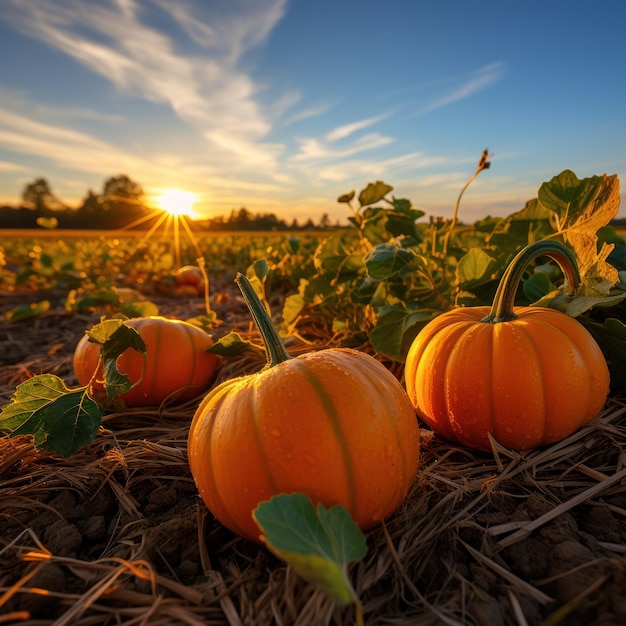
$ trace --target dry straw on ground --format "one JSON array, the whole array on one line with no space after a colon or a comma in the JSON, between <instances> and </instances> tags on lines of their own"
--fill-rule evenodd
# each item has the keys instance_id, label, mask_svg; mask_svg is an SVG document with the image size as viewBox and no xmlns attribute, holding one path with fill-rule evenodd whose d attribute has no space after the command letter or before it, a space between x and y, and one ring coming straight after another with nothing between
<instances>
[{"instance_id":1,"label":"dry straw on ground","mask_svg":"<svg viewBox=\"0 0 626 626\"><path fill-rule=\"evenodd\" d=\"M165 626L182 625L341 625L354 623L354 607L340 608L261 547L237 538L216 522L198 498L186 460L186 429L196 403L108 414L96 440L68 459L36 452L27 437L0 439L0 623L85 626L104 624ZM550 447L519 455L494 445L494 454L479 454L425 434L420 471L402 508L384 524L367 533L368 554L349 571L369 625L425 625L441 624L618 626L626 622L626 404L619 398L611 398L599 418L567 439ZM56 373L72 386L71 353L83 330L98 318L53 311L40 319L0 323L0 402L6 405L18 383L36 373ZM222 378L263 366L262 354L251 352L228 362L219 374ZM249 330L244 324L237 329L245 335ZM319 346L293 346L297 350Z\"/></svg>"}]
</instances>

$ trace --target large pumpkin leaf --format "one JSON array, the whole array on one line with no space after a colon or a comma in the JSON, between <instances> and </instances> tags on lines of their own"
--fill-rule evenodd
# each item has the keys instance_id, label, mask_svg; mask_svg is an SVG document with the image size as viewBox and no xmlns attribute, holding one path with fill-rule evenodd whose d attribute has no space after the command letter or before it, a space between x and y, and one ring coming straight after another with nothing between
<instances>
[{"instance_id":1,"label":"large pumpkin leaf","mask_svg":"<svg viewBox=\"0 0 626 626\"><path fill-rule=\"evenodd\" d=\"M542 185L538 192L539 202L558 216L558 229L563 232L565 239L573 248L576 255L582 280L601 278L612 284L618 280L617 270L606 261L614 246L603 241L599 251L597 234L600 228L605 227L618 213L620 202L620 187L617 175L594 176L580 180L569 169Z\"/></svg>"},{"instance_id":2,"label":"large pumpkin leaf","mask_svg":"<svg viewBox=\"0 0 626 626\"><path fill-rule=\"evenodd\" d=\"M0 430L9 433L13 436L31 434L37 447L52 452L57 452L67 457L83 446L94 440L103 417L98 405L86 395L85 389L69 390L61 379L51 374L45 374L36 376L17 386L11 402L0 410Z\"/></svg>"},{"instance_id":3,"label":"large pumpkin leaf","mask_svg":"<svg viewBox=\"0 0 626 626\"><path fill-rule=\"evenodd\" d=\"M281 494L259 504L253 512L253 517L263 534L262 538L269 550L292 566L297 573L307 580L322 587L338 604L344 605L359 601L348 577L348 565L363 558L367 552L366 539L345 508L336 505L328 509L321 504L314 508L310 499L302 493L290 494Z\"/></svg>"}]
</instances>

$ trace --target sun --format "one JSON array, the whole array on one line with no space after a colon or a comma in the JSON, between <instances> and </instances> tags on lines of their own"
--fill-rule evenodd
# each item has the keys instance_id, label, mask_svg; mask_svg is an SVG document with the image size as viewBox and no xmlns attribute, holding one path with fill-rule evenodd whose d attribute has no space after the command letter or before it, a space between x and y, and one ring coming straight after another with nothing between
<instances>
[{"instance_id":1,"label":"sun","mask_svg":"<svg viewBox=\"0 0 626 626\"><path fill-rule=\"evenodd\" d=\"M193 207L198 198L195 193L177 189L165 189L156 199L156 203L158 207L167 213L174 216L186 216L190 217L194 215Z\"/></svg>"}]
</instances>

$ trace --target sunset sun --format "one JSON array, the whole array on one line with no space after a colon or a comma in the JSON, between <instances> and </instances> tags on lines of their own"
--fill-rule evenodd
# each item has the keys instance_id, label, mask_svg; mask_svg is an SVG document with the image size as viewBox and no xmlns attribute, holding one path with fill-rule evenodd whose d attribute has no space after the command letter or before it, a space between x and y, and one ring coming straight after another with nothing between
<instances>
[{"instance_id":1,"label":"sunset sun","mask_svg":"<svg viewBox=\"0 0 626 626\"><path fill-rule=\"evenodd\" d=\"M166 189L161 195L156 198L156 202L159 208L171 215L178 216L193 216L194 212L193 208L198 196L194 193L178 189Z\"/></svg>"}]
</instances>

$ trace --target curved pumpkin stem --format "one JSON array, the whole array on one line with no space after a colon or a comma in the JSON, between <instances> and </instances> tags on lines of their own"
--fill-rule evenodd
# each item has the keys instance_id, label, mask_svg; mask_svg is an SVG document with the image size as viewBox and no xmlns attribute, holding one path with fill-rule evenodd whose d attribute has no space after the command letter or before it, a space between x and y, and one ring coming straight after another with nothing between
<instances>
[{"instance_id":1,"label":"curved pumpkin stem","mask_svg":"<svg viewBox=\"0 0 626 626\"><path fill-rule=\"evenodd\" d=\"M281 338L276 330L268 313L267 310L255 291L247 277L241 273L237 273L235 281L241 292L245 302L250 312L261 335L267 352L267 367L272 367L292 358L286 349Z\"/></svg>"},{"instance_id":2,"label":"curved pumpkin stem","mask_svg":"<svg viewBox=\"0 0 626 626\"><path fill-rule=\"evenodd\" d=\"M565 276L565 291L569 294L573 294L581 283L576 260L572 252L564 245L558 242L550 240L542 240L529 245L520 251L509 264L502 277L498 286L490 312L482 321L488 323L496 323L504 321L509 321L517 317L514 311L514 302L518 286L529 263L536 258L542 256L548 257L555 261Z\"/></svg>"}]
</instances>

